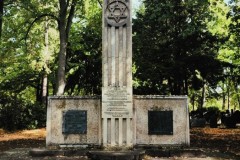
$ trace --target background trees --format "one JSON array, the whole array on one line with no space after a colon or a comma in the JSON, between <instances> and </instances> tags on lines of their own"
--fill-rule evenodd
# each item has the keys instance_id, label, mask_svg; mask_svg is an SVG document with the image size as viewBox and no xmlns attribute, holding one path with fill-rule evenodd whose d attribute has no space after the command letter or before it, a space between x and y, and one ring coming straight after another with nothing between
<instances>
[{"instance_id":1,"label":"background trees","mask_svg":"<svg viewBox=\"0 0 240 160\"><path fill-rule=\"evenodd\" d=\"M45 100L46 95L63 94L63 88L65 88L65 79L69 77L73 69L71 65L65 63L67 57L72 60L75 55L71 54L81 50L78 54L84 54L89 55L90 59L100 59L94 57L100 57L95 54L99 51L99 47L95 48L98 42L93 43L94 47L91 43L87 43L82 39L83 35L92 34L98 35L96 39L100 39L98 30L84 32L90 27L94 28L101 18L99 2L95 1L49 1L10 1L4 1L2 36L2 43L0 52L0 94L1 92L0 114L1 120L8 119L5 117L12 118L9 116L4 117L5 113L17 107L15 112L26 114L26 110L32 113L42 108L45 112ZM39 126L37 122L34 126L24 119L21 124L26 123L25 126L34 127ZM69 94L78 93L74 90L67 90ZM81 62L84 70L86 69L85 63ZM45 123L43 116L38 119ZM71 45L75 47L69 47L73 42L79 45ZM61 73L59 77L58 71L60 67ZM14 103L13 99L22 103ZM71 29L71 24L78 24L73 27ZM68 37L74 38L69 41ZM68 73L64 72L66 67ZM46 84L46 77L49 79ZM91 50L97 50L92 53ZM71 83L72 86L77 84ZM16 129L21 128L19 125ZM59 64L60 61L65 61ZM81 74L84 71L80 70ZM91 93L96 90L91 90ZM42 105L37 104L42 103Z\"/></svg>"},{"instance_id":2,"label":"background trees","mask_svg":"<svg viewBox=\"0 0 240 160\"><path fill-rule=\"evenodd\" d=\"M2 24L3 18L2 20L3 14L3 5L4 5L3 1L4 0L0 1L0 38L1 40L2 30Z\"/></svg>"},{"instance_id":3,"label":"background trees","mask_svg":"<svg viewBox=\"0 0 240 160\"><path fill-rule=\"evenodd\" d=\"M134 92L138 94L166 94L179 95L184 94L188 95L192 106L202 107L209 105L216 105L222 95L224 95L224 89L220 89L220 83L223 82L225 88L227 84L226 79L227 75L224 75L226 68L237 68L226 58L220 59L221 55L225 55L230 51L228 46L226 50L227 43L237 46L230 42L232 34L229 29L231 18L233 14L229 15L232 11L222 0L198 1L171 1L167 0L163 1L148 0L143 2L143 6L137 14L137 17L134 22L134 43L135 79L135 88ZM237 52L232 52L235 56ZM239 87L239 83L235 86ZM215 98L215 102L211 101Z\"/></svg>"},{"instance_id":4,"label":"background trees","mask_svg":"<svg viewBox=\"0 0 240 160\"><path fill-rule=\"evenodd\" d=\"M191 107L219 106L223 109L239 108L240 101L239 88L239 61L240 50L239 29L239 0L231 0L228 5L222 0L206 0L200 1L184 0L169 1L145 0L138 10L133 22L134 84L134 94L140 94L189 95ZM26 106L31 110L40 104L45 104L47 95L100 95L101 89L101 1L95 0L44 0L40 1L34 0L1 0L0 5L0 92L2 97L0 105L0 111L8 106L16 107L15 103L7 103L15 98L21 107Z\"/></svg>"},{"instance_id":5,"label":"background trees","mask_svg":"<svg viewBox=\"0 0 240 160\"><path fill-rule=\"evenodd\" d=\"M204 83L212 83L217 76L213 76L213 74L219 74L221 68L218 63L216 58L217 52L219 46L217 45L218 39L208 31L205 19L208 18L209 13L208 8L208 1L162 1L160 2L152 0L153 1L144 1L146 8L144 12L137 15L138 17L134 23L136 33L135 40L135 57L140 57L143 59L135 58L138 71L137 72L136 77L142 79L148 89L154 90L156 91L149 91L158 94L172 94L177 95L184 94L188 94L190 86L196 89L202 87ZM198 79L198 73L202 77Z\"/></svg>"}]
</instances>

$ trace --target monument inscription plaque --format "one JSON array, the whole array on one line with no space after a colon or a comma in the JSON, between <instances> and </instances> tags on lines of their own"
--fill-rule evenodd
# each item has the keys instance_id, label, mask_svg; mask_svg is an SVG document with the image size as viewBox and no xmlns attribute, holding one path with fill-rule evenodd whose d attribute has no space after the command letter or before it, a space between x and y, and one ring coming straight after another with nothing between
<instances>
[{"instance_id":1,"label":"monument inscription plaque","mask_svg":"<svg viewBox=\"0 0 240 160\"><path fill-rule=\"evenodd\" d=\"M149 135L173 135L173 111L148 111L148 127Z\"/></svg>"},{"instance_id":2,"label":"monument inscription plaque","mask_svg":"<svg viewBox=\"0 0 240 160\"><path fill-rule=\"evenodd\" d=\"M132 111L132 99L131 88L123 87L106 87L102 89L103 94L102 101L102 115L106 118L131 118L133 114Z\"/></svg>"},{"instance_id":3,"label":"monument inscription plaque","mask_svg":"<svg viewBox=\"0 0 240 160\"><path fill-rule=\"evenodd\" d=\"M65 134L86 134L87 132L87 111L83 110L68 110L63 112L63 116L62 133Z\"/></svg>"}]
</instances>

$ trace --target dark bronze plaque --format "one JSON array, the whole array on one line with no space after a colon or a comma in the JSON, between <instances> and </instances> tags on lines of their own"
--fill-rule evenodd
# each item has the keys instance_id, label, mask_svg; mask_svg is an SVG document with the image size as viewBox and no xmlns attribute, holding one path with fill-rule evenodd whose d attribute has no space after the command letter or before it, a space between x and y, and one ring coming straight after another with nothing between
<instances>
[{"instance_id":1,"label":"dark bronze plaque","mask_svg":"<svg viewBox=\"0 0 240 160\"><path fill-rule=\"evenodd\" d=\"M148 127L149 135L173 135L173 111L148 111Z\"/></svg>"},{"instance_id":2,"label":"dark bronze plaque","mask_svg":"<svg viewBox=\"0 0 240 160\"><path fill-rule=\"evenodd\" d=\"M64 112L63 111L63 116L62 133L65 134L86 134L87 132L87 111L83 110L69 110Z\"/></svg>"}]
</instances>

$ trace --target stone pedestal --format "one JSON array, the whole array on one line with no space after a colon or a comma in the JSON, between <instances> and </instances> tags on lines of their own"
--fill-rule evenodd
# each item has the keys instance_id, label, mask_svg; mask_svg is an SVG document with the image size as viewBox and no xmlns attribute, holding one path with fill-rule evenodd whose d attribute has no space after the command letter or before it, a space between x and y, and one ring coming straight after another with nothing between
<instances>
[{"instance_id":1,"label":"stone pedestal","mask_svg":"<svg viewBox=\"0 0 240 160\"><path fill-rule=\"evenodd\" d=\"M189 121L187 101L187 96L133 96L133 110L128 110L129 101L124 101L125 97L113 101L113 99L108 95L102 100L106 100L101 103L101 97L60 97L54 96L48 98L47 123L47 135L46 140L47 146L51 146L73 148L97 146L101 146L105 143L106 147L116 146L117 149L120 146L130 146L128 144L135 146L160 146L164 145L173 146L190 146ZM102 109L102 103L111 104L112 108L115 104L118 106L118 102L124 106L118 109L118 107L114 108L114 111L110 111ZM68 121L65 117L67 113L76 113L72 121ZM108 134L104 134L104 129ZM116 94L121 91L115 91ZM154 121L155 118L158 121ZM104 142L104 137L106 141Z\"/></svg>"},{"instance_id":2,"label":"stone pedestal","mask_svg":"<svg viewBox=\"0 0 240 160\"><path fill-rule=\"evenodd\" d=\"M101 114L100 111L101 106L100 97L91 97L87 96L83 97L75 97L54 96L48 97L47 118L47 125L46 132L47 130L46 141L46 146L67 147L72 148L76 147L93 146L101 146L101 123L99 122ZM76 114L74 115L78 117L71 117L71 120L63 117L69 112L71 116L71 112Z\"/></svg>"},{"instance_id":3,"label":"stone pedestal","mask_svg":"<svg viewBox=\"0 0 240 160\"><path fill-rule=\"evenodd\" d=\"M75 147L100 145L104 147L123 149L138 145L190 145L189 132L189 122L187 101L187 97L183 96L133 96L132 85L132 43L131 6L132 0L103 0L103 31L102 74L102 97L49 97L48 101L47 118L47 139L46 137L47 146Z\"/></svg>"}]
</instances>

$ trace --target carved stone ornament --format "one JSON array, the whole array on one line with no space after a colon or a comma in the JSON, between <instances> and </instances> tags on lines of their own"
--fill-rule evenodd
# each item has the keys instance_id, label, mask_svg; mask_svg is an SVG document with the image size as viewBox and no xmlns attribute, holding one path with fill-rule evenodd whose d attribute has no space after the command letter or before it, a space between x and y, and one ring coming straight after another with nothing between
<instances>
[{"instance_id":1,"label":"carved stone ornament","mask_svg":"<svg viewBox=\"0 0 240 160\"><path fill-rule=\"evenodd\" d=\"M127 4L125 0L109 0L105 10L105 16L106 24L111 26L120 27L128 23L129 17L129 9Z\"/></svg>"}]
</instances>

